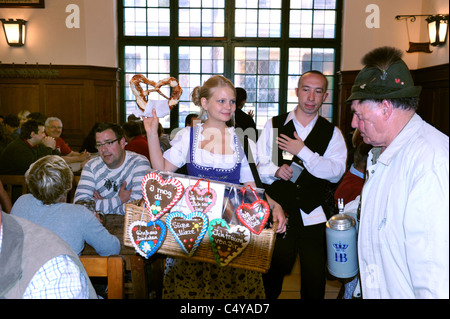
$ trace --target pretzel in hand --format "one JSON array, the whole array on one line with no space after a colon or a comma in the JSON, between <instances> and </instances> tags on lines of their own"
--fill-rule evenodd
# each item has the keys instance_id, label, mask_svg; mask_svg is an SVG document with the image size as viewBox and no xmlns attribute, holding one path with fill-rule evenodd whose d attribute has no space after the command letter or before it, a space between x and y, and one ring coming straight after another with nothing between
<instances>
[{"instance_id":1,"label":"pretzel in hand","mask_svg":"<svg viewBox=\"0 0 450 319\"><path fill-rule=\"evenodd\" d=\"M147 96L152 92L156 92L168 100L169 109L171 110L178 103L183 91L179 84L178 80L174 77L170 77L159 81L157 83L151 80L147 79L144 75L139 74L133 76L130 82L130 85L132 92L136 98L136 101L140 110L144 113L148 101ZM171 98L168 97L160 91L160 88L165 85L169 85L172 89ZM143 90L141 86L141 82L148 85L155 87L149 90Z\"/></svg>"}]
</instances>

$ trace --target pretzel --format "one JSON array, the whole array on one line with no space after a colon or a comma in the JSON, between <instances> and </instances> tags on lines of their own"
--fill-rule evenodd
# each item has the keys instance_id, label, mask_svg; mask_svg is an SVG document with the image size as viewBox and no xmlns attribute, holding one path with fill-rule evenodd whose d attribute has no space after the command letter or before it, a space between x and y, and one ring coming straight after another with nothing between
<instances>
[{"instance_id":1,"label":"pretzel","mask_svg":"<svg viewBox=\"0 0 450 319\"><path fill-rule=\"evenodd\" d=\"M178 80L174 77L170 77L159 81L156 84L154 81L147 79L144 75L138 74L134 75L130 81L130 87L136 99L139 109L144 112L148 101L147 96L152 92L156 92L168 100L169 109L171 110L178 103L183 91L179 84ZM171 98L168 97L160 91L160 88L165 85L169 85L172 89ZM141 86L141 82L154 87L153 89L147 90L143 90Z\"/></svg>"}]
</instances>

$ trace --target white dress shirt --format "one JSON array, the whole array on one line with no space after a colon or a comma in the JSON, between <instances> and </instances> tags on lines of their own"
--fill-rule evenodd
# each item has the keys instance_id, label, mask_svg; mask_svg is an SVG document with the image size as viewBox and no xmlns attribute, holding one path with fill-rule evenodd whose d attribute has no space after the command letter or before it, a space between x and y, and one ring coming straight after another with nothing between
<instances>
[{"instance_id":1,"label":"white dress shirt","mask_svg":"<svg viewBox=\"0 0 450 319\"><path fill-rule=\"evenodd\" d=\"M301 159L306 170L315 177L327 180L333 183L338 182L345 172L346 168L347 150L345 140L339 128L335 127L332 137L325 152L322 156L312 151L305 145L298 154L294 154ZM272 152L274 133L272 119L266 122L266 124L257 142L258 164L258 169L262 182L267 184L271 184L278 179L275 175L280 166L272 162ZM318 114L309 124L304 127L299 123L295 117L295 109L288 114L284 126L292 119L298 136L304 141L312 130L318 119ZM307 224L316 224L326 221L324 212L320 205L308 215L301 211L304 223ZM308 216L309 222L305 221Z\"/></svg>"}]
</instances>

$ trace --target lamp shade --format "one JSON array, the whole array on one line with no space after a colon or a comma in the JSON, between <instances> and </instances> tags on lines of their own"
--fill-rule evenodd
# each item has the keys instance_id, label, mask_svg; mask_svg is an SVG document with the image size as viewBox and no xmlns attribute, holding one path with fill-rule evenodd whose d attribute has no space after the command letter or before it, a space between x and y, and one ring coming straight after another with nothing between
<instances>
[{"instance_id":1,"label":"lamp shade","mask_svg":"<svg viewBox=\"0 0 450 319\"><path fill-rule=\"evenodd\" d=\"M447 34L449 17L447 14L446 16L440 15L433 16L429 16L426 20L428 23L428 27L430 43L433 46L440 46L445 44Z\"/></svg>"},{"instance_id":2,"label":"lamp shade","mask_svg":"<svg viewBox=\"0 0 450 319\"><path fill-rule=\"evenodd\" d=\"M22 46L25 44L26 30L26 25L27 21L20 19L15 19L17 20L11 19L6 20L4 19L0 19L2 22L4 31L8 45L13 46Z\"/></svg>"}]
</instances>

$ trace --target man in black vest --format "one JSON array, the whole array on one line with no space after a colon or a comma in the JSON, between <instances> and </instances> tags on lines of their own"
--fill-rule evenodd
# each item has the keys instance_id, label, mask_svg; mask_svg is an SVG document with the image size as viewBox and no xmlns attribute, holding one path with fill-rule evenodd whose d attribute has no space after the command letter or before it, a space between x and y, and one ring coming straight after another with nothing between
<instances>
[{"instance_id":1,"label":"man in black vest","mask_svg":"<svg viewBox=\"0 0 450 319\"><path fill-rule=\"evenodd\" d=\"M302 75L295 90L298 100L298 106L291 112L277 116L268 121L258 140L258 169L263 183L267 184L267 193L282 206L288 217L289 227L284 237L277 237L270 270L263 276L267 299L277 299L281 291L284 276L290 273L298 254L300 258L301 278L301 299L323 299L325 294L326 274L326 256L325 223L330 212L326 208L327 189L330 183L337 183L345 172L346 166L347 151L344 138L340 130L318 114L321 107L327 96L328 81L320 71L309 71Z\"/></svg>"}]
</instances>

